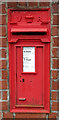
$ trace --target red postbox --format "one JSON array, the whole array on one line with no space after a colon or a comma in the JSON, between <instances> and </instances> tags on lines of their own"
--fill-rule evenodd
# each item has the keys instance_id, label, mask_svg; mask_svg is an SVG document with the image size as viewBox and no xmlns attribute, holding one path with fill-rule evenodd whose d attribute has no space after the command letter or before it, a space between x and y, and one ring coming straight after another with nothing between
<instances>
[{"instance_id":1,"label":"red postbox","mask_svg":"<svg viewBox=\"0 0 59 120\"><path fill-rule=\"evenodd\" d=\"M26 113L24 112L35 113L49 113L49 108L50 90L50 52L50 9L48 8L44 9L32 10L19 10L9 9L8 14L8 34L9 52L9 74L10 92L10 111L13 112L21 112Z\"/></svg>"}]
</instances>

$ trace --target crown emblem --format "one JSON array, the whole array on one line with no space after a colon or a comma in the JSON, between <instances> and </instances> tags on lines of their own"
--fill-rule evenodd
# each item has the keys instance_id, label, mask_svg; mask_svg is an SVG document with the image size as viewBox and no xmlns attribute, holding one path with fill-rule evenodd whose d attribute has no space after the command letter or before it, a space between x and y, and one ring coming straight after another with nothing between
<instances>
[{"instance_id":1,"label":"crown emblem","mask_svg":"<svg viewBox=\"0 0 59 120\"><path fill-rule=\"evenodd\" d=\"M34 16L33 16L29 14L29 16L28 14L25 18L27 23L32 23L34 18Z\"/></svg>"}]
</instances>

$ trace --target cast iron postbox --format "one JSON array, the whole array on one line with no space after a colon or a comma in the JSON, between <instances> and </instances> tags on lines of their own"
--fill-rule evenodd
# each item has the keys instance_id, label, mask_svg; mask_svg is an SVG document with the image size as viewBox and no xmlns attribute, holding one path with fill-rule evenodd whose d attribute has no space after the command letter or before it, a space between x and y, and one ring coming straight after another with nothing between
<instances>
[{"instance_id":1,"label":"cast iron postbox","mask_svg":"<svg viewBox=\"0 0 59 120\"><path fill-rule=\"evenodd\" d=\"M10 111L13 112L22 112L41 113L49 113L49 108L50 90L50 75L49 77L50 69L50 9L48 8L44 9L34 10L17 10L9 9L8 14L8 33L9 51L9 74L10 92Z\"/></svg>"}]
</instances>

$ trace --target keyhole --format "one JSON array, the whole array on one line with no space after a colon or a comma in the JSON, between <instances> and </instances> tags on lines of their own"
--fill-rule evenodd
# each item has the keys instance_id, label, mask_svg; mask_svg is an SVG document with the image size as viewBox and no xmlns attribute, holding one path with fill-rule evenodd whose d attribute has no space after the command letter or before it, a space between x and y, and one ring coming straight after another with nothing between
<instances>
[{"instance_id":1,"label":"keyhole","mask_svg":"<svg viewBox=\"0 0 59 120\"><path fill-rule=\"evenodd\" d=\"M21 80L24 82L24 79Z\"/></svg>"}]
</instances>

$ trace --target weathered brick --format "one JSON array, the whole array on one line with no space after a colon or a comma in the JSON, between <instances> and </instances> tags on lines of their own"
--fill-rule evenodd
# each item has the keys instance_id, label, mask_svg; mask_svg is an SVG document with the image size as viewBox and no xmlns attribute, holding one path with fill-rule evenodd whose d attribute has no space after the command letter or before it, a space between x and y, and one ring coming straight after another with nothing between
<instances>
[{"instance_id":1,"label":"weathered brick","mask_svg":"<svg viewBox=\"0 0 59 120\"><path fill-rule=\"evenodd\" d=\"M8 102L0 102L0 110L8 110Z\"/></svg>"},{"instance_id":2,"label":"weathered brick","mask_svg":"<svg viewBox=\"0 0 59 120\"><path fill-rule=\"evenodd\" d=\"M53 48L52 53L52 57L56 58L57 56L58 58L57 53L57 48Z\"/></svg>"},{"instance_id":3,"label":"weathered brick","mask_svg":"<svg viewBox=\"0 0 59 120\"><path fill-rule=\"evenodd\" d=\"M11 118L9 119L13 118L13 113L9 112L3 112L3 118Z\"/></svg>"},{"instance_id":4,"label":"weathered brick","mask_svg":"<svg viewBox=\"0 0 59 120\"><path fill-rule=\"evenodd\" d=\"M58 47L59 45L59 37L53 37L53 45L54 47Z\"/></svg>"},{"instance_id":5,"label":"weathered brick","mask_svg":"<svg viewBox=\"0 0 59 120\"><path fill-rule=\"evenodd\" d=\"M6 69L7 67L7 61L6 60L2 60L2 69Z\"/></svg>"},{"instance_id":6,"label":"weathered brick","mask_svg":"<svg viewBox=\"0 0 59 120\"><path fill-rule=\"evenodd\" d=\"M0 13L6 13L6 5L4 4L0 4Z\"/></svg>"},{"instance_id":7,"label":"weathered brick","mask_svg":"<svg viewBox=\"0 0 59 120\"><path fill-rule=\"evenodd\" d=\"M52 53L52 57L55 58L59 58L59 48L53 48Z\"/></svg>"},{"instance_id":8,"label":"weathered brick","mask_svg":"<svg viewBox=\"0 0 59 120\"><path fill-rule=\"evenodd\" d=\"M38 5L38 2L29 2L29 4L28 2L29 6L33 7Z\"/></svg>"},{"instance_id":9,"label":"weathered brick","mask_svg":"<svg viewBox=\"0 0 59 120\"><path fill-rule=\"evenodd\" d=\"M58 89L57 86L59 84L58 81L52 81L52 90L57 90Z\"/></svg>"},{"instance_id":10,"label":"weathered brick","mask_svg":"<svg viewBox=\"0 0 59 120\"><path fill-rule=\"evenodd\" d=\"M2 69L2 60L0 60L0 69Z\"/></svg>"},{"instance_id":11,"label":"weathered brick","mask_svg":"<svg viewBox=\"0 0 59 120\"><path fill-rule=\"evenodd\" d=\"M55 25L59 25L59 15L53 15L53 24Z\"/></svg>"},{"instance_id":12,"label":"weathered brick","mask_svg":"<svg viewBox=\"0 0 59 120\"><path fill-rule=\"evenodd\" d=\"M39 114L41 113L37 114L22 114L16 113L16 118L43 118L41 119L46 118L46 114Z\"/></svg>"},{"instance_id":13,"label":"weathered brick","mask_svg":"<svg viewBox=\"0 0 59 120\"><path fill-rule=\"evenodd\" d=\"M7 91L2 91L2 100L7 100Z\"/></svg>"},{"instance_id":14,"label":"weathered brick","mask_svg":"<svg viewBox=\"0 0 59 120\"><path fill-rule=\"evenodd\" d=\"M0 47L6 47L7 45L7 38L0 38Z\"/></svg>"},{"instance_id":15,"label":"weathered brick","mask_svg":"<svg viewBox=\"0 0 59 120\"><path fill-rule=\"evenodd\" d=\"M58 97L57 95L57 99L59 102L59 90L57 93Z\"/></svg>"},{"instance_id":16,"label":"weathered brick","mask_svg":"<svg viewBox=\"0 0 59 120\"><path fill-rule=\"evenodd\" d=\"M58 77L58 71L57 70L53 70L52 73L52 79L57 79Z\"/></svg>"},{"instance_id":17,"label":"weathered brick","mask_svg":"<svg viewBox=\"0 0 59 120\"><path fill-rule=\"evenodd\" d=\"M2 110L2 102L0 102L0 110Z\"/></svg>"},{"instance_id":18,"label":"weathered brick","mask_svg":"<svg viewBox=\"0 0 59 120\"><path fill-rule=\"evenodd\" d=\"M0 120L2 120L2 114L1 116L2 113L0 111Z\"/></svg>"},{"instance_id":19,"label":"weathered brick","mask_svg":"<svg viewBox=\"0 0 59 120\"><path fill-rule=\"evenodd\" d=\"M7 4L9 9L11 7L16 7L17 3L18 2L9 2Z\"/></svg>"},{"instance_id":20,"label":"weathered brick","mask_svg":"<svg viewBox=\"0 0 59 120\"><path fill-rule=\"evenodd\" d=\"M59 81L57 81L57 90L59 90Z\"/></svg>"},{"instance_id":21,"label":"weathered brick","mask_svg":"<svg viewBox=\"0 0 59 120\"><path fill-rule=\"evenodd\" d=\"M59 69L59 59L53 59L53 66L51 66L55 69Z\"/></svg>"},{"instance_id":22,"label":"weathered brick","mask_svg":"<svg viewBox=\"0 0 59 120\"><path fill-rule=\"evenodd\" d=\"M58 11L58 4L57 3L58 2L52 4L52 11L53 13L57 13Z\"/></svg>"},{"instance_id":23,"label":"weathered brick","mask_svg":"<svg viewBox=\"0 0 59 120\"><path fill-rule=\"evenodd\" d=\"M6 58L6 49L2 49L1 51L0 49L1 54L1 58Z\"/></svg>"},{"instance_id":24,"label":"weathered brick","mask_svg":"<svg viewBox=\"0 0 59 120\"><path fill-rule=\"evenodd\" d=\"M57 118L57 113L49 113L48 118L49 118L48 120L53 120L53 118ZM51 118L52 118L52 119ZM55 119L56 120L56 119Z\"/></svg>"},{"instance_id":25,"label":"weathered brick","mask_svg":"<svg viewBox=\"0 0 59 120\"><path fill-rule=\"evenodd\" d=\"M59 48L57 48L57 56L59 59Z\"/></svg>"},{"instance_id":26,"label":"weathered brick","mask_svg":"<svg viewBox=\"0 0 59 120\"><path fill-rule=\"evenodd\" d=\"M7 81L5 79L4 81L0 81L0 89L7 89L8 88Z\"/></svg>"},{"instance_id":27,"label":"weathered brick","mask_svg":"<svg viewBox=\"0 0 59 120\"><path fill-rule=\"evenodd\" d=\"M6 69L7 67L6 60L0 60L0 69Z\"/></svg>"},{"instance_id":28,"label":"weathered brick","mask_svg":"<svg viewBox=\"0 0 59 120\"><path fill-rule=\"evenodd\" d=\"M0 24L5 25L6 23L6 15L0 15Z\"/></svg>"},{"instance_id":29,"label":"weathered brick","mask_svg":"<svg viewBox=\"0 0 59 120\"><path fill-rule=\"evenodd\" d=\"M58 27L53 26L52 29L52 35L54 36L58 36Z\"/></svg>"},{"instance_id":30,"label":"weathered brick","mask_svg":"<svg viewBox=\"0 0 59 120\"><path fill-rule=\"evenodd\" d=\"M52 105L52 111L58 111L59 109L59 102L53 102Z\"/></svg>"},{"instance_id":31,"label":"weathered brick","mask_svg":"<svg viewBox=\"0 0 59 120\"><path fill-rule=\"evenodd\" d=\"M2 81L0 81L0 89L2 89Z\"/></svg>"},{"instance_id":32,"label":"weathered brick","mask_svg":"<svg viewBox=\"0 0 59 120\"><path fill-rule=\"evenodd\" d=\"M7 79L8 74L7 71L8 70L3 70L2 73L2 79Z\"/></svg>"},{"instance_id":33,"label":"weathered brick","mask_svg":"<svg viewBox=\"0 0 59 120\"><path fill-rule=\"evenodd\" d=\"M27 4L27 2L18 2L17 4L20 6L26 6Z\"/></svg>"},{"instance_id":34,"label":"weathered brick","mask_svg":"<svg viewBox=\"0 0 59 120\"><path fill-rule=\"evenodd\" d=\"M49 6L50 4L50 2L40 2L40 6ZM48 0L48 1L49 1L50 0Z\"/></svg>"},{"instance_id":35,"label":"weathered brick","mask_svg":"<svg viewBox=\"0 0 59 120\"><path fill-rule=\"evenodd\" d=\"M6 36L6 27L0 27L0 36Z\"/></svg>"},{"instance_id":36,"label":"weathered brick","mask_svg":"<svg viewBox=\"0 0 59 120\"><path fill-rule=\"evenodd\" d=\"M52 92L52 100L57 100L57 92Z\"/></svg>"},{"instance_id":37,"label":"weathered brick","mask_svg":"<svg viewBox=\"0 0 59 120\"><path fill-rule=\"evenodd\" d=\"M1 99L1 90L0 92L0 101Z\"/></svg>"}]
</instances>

